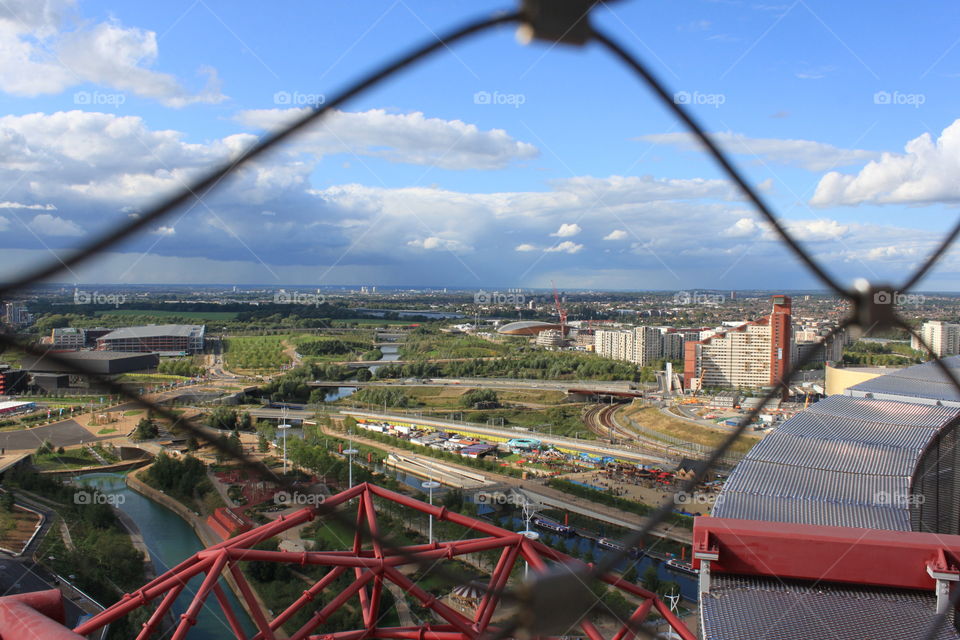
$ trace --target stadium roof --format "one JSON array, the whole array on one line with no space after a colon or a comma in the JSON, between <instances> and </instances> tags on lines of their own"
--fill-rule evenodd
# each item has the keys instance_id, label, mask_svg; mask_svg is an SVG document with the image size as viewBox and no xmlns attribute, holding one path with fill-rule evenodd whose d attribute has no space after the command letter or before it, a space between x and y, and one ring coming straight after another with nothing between
<instances>
[{"instance_id":1,"label":"stadium roof","mask_svg":"<svg viewBox=\"0 0 960 640\"><path fill-rule=\"evenodd\" d=\"M925 455L943 432L960 424L960 397L933 362L893 372L847 389L847 395L834 395L797 414L755 446L733 471L711 513L717 518L913 532L911 516L912 494L918 491L916 478ZM700 595L703 636L710 640L806 639L820 637L869 640L876 638L919 636L936 614L935 591L923 591L719 573L712 577L709 591ZM955 626L946 624L935 637L939 639L960 639ZM948 363L953 368L960 367L960 358L951 358ZM943 398L957 399L956 403L943 402Z\"/></svg>"},{"instance_id":2,"label":"stadium roof","mask_svg":"<svg viewBox=\"0 0 960 640\"><path fill-rule=\"evenodd\" d=\"M188 338L200 334L205 329L204 325L182 325L170 324L168 325L151 325L119 328L101 337L100 340L141 339L168 336L184 337Z\"/></svg>"},{"instance_id":3,"label":"stadium roof","mask_svg":"<svg viewBox=\"0 0 960 640\"><path fill-rule=\"evenodd\" d=\"M943 427L954 422L960 414L959 409L841 396L831 396L790 419L754 447L732 473L712 513L715 517L899 530L910 530L908 499L912 475L926 446Z\"/></svg>"},{"instance_id":4,"label":"stadium roof","mask_svg":"<svg viewBox=\"0 0 960 640\"><path fill-rule=\"evenodd\" d=\"M513 335L534 335L549 329L559 330L561 328L559 324L537 321L519 321L506 324L498 329L498 333Z\"/></svg>"},{"instance_id":5,"label":"stadium roof","mask_svg":"<svg viewBox=\"0 0 960 640\"><path fill-rule=\"evenodd\" d=\"M847 391L849 395L882 399L894 399L925 404L940 404L960 407L960 392L934 361L898 370L851 386ZM956 376L960 377L960 355L947 358L941 360Z\"/></svg>"}]
</instances>

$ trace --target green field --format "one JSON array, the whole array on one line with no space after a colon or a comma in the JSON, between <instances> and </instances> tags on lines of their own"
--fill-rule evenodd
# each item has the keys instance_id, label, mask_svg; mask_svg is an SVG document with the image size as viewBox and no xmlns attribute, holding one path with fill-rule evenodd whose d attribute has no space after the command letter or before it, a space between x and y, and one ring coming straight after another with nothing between
<instances>
[{"instance_id":1,"label":"green field","mask_svg":"<svg viewBox=\"0 0 960 640\"><path fill-rule=\"evenodd\" d=\"M249 336L225 338L224 343L225 360L228 369L260 373L278 370L290 361L289 357L283 353L284 349L284 341L290 336L282 335L270 336Z\"/></svg>"},{"instance_id":2,"label":"green field","mask_svg":"<svg viewBox=\"0 0 960 640\"><path fill-rule=\"evenodd\" d=\"M181 311L167 310L135 309L126 308L122 309L114 309L97 311L96 316L150 316L159 318L176 317L197 320L222 321L230 321L236 318L238 312L198 311Z\"/></svg>"}]
</instances>

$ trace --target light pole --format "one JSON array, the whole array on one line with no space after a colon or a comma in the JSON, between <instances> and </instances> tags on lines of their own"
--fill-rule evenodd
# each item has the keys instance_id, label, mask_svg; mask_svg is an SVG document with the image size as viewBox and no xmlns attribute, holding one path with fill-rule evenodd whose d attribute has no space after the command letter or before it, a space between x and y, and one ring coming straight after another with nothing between
<instances>
[{"instance_id":1,"label":"light pole","mask_svg":"<svg viewBox=\"0 0 960 640\"><path fill-rule=\"evenodd\" d=\"M278 429L281 430L283 437L283 473L287 473L287 430L290 430L291 425L286 423L286 411L284 410L281 420L282 420L281 424L278 424Z\"/></svg>"},{"instance_id":2,"label":"light pole","mask_svg":"<svg viewBox=\"0 0 960 640\"><path fill-rule=\"evenodd\" d=\"M429 504L433 506L432 498L433 494L433 490L440 487L440 483L432 480L421 483L422 487L429 490ZM431 545L433 542L433 535L432 530L433 516L431 511L429 517L428 540Z\"/></svg>"},{"instance_id":3,"label":"light pole","mask_svg":"<svg viewBox=\"0 0 960 640\"><path fill-rule=\"evenodd\" d=\"M526 538L532 541L538 540L540 536L539 532L535 531L531 529L531 522L532 518L535 514L535 510L533 506L528 500L524 499L522 506L524 517L524 521L525 529L518 532ZM525 561L524 579L526 580L529 569L529 563Z\"/></svg>"},{"instance_id":4,"label":"light pole","mask_svg":"<svg viewBox=\"0 0 960 640\"><path fill-rule=\"evenodd\" d=\"M348 456L348 488L352 488L353 484L352 473L352 464L353 456L359 452L357 449L353 448L352 443L352 437L349 442L349 448L343 451L344 454Z\"/></svg>"}]
</instances>

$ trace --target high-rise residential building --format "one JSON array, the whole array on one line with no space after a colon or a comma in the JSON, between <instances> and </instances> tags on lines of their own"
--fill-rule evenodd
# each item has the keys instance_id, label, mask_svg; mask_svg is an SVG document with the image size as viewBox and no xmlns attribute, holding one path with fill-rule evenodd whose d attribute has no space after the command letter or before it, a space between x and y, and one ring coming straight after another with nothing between
<instances>
[{"instance_id":1,"label":"high-rise residential building","mask_svg":"<svg viewBox=\"0 0 960 640\"><path fill-rule=\"evenodd\" d=\"M663 334L659 328L642 326L631 329L608 330L598 329L595 333L595 351L600 355L615 359L628 361L641 366L649 366L659 359L663 358Z\"/></svg>"},{"instance_id":2,"label":"high-rise residential building","mask_svg":"<svg viewBox=\"0 0 960 640\"><path fill-rule=\"evenodd\" d=\"M688 342L685 347L684 383L687 388L758 388L778 385L784 382L790 367L791 345L791 300L788 296L778 295L772 297L773 306L771 314L757 320L744 323L701 340Z\"/></svg>"},{"instance_id":3,"label":"high-rise residential building","mask_svg":"<svg viewBox=\"0 0 960 640\"><path fill-rule=\"evenodd\" d=\"M633 328L633 356L629 359L640 366L649 366L655 361L663 357L663 340L661 331L654 327L642 326Z\"/></svg>"},{"instance_id":4,"label":"high-rise residential building","mask_svg":"<svg viewBox=\"0 0 960 640\"><path fill-rule=\"evenodd\" d=\"M595 333L595 350L597 354L614 359L621 360L632 361L633 355L633 332L627 329L617 330L598 329Z\"/></svg>"},{"instance_id":5,"label":"high-rise residential building","mask_svg":"<svg viewBox=\"0 0 960 640\"><path fill-rule=\"evenodd\" d=\"M960 354L960 324L949 323L944 321L928 321L923 324L918 332L934 354L939 357L954 355ZM926 351L917 337L911 337L911 348L921 351Z\"/></svg>"},{"instance_id":6,"label":"high-rise residential building","mask_svg":"<svg viewBox=\"0 0 960 640\"><path fill-rule=\"evenodd\" d=\"M679 360L683 358L684 354L684 335L672 329L667 329L662 333L663 347L663 358L670 360Z\"/></svg>"}]
</instances>

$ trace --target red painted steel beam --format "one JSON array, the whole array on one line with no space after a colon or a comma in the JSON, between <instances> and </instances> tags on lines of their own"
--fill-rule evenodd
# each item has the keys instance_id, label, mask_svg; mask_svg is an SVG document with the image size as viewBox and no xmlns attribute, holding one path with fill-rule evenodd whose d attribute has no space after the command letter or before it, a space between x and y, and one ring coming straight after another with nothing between
<instances>
[{"instance_id":1,"label":"red painted steel beam","mask_svg":"<svg viewBox=\"0 0 960 640\"><path fill-rule=\"evenodd\" d=\"M356 580L346 589L335 597L317 613L300 629L291 637L291 640L302 640L308 636L310 631L314 629L325 621L331 614L342 606L352 597L365 587L368 582L373 578L374 574L366 571L360 578Z\"/></svg>"},{"instance_id":2,"label":"red painted steel beam","mask_svg":"<svg viewBox=\"0 0 960 640\"><path fill-rule=\"evenodd\" d=\"M431 609L461 632L471 639L479 635L472 629L472 622L457 611L449 607L414 583L396 569L392 567L385 567L385 574L389 579L422 602L425 606Z\"/></svg>"},{"instance_id":3,"label":"red painted steel beam","mask_svg":"<svg viewBox=\"0 0 960 640\"><path fill-rule=\"evenodd\" d=\"M206 576L186 612L181 615L181 621L170 640L182 640L193 626L196 624L196 617L204 603L208 594L216 584L219 579L222 570L228 559L226 554L222 550L208 571Z\"/></svg>"},{"instance_id":4,"label":"red painted steel beam","mask_svg":"<svg viewBox=\"0 0 960 640\"><path fill-rule=\"evenodd\" d=\"M179 586L172 588L166 595L138 634L136 640L147 640L157 629L162 620L169 610L171 606L183 590L185 583Z\"/></svg>"},{"instance_id":5,"label":"red painted steel beam","mask_svg":"<svg viewBox=\"0 0 960 640\"><path fill-rule=\"evenodd\" d=\"M85 640L85 638L65 627L61 623L13 596L8 596L0 599L0 640L25 640L29 639L56 640ZM56 591L57 597L60 598L60 592Z\"/></svg>"},{"instance_id":6,"label":"red painted steel beam","mask_svg":"<svg viewBox=\"0 0 960 640\"><path fill-rule=\"evenodd\" d=\"M276 630L298 611L307 603L311 601L341 575L346 572L346 567L335 567L320 580L308 589L293 603L270 623L271 633ZM258 633L252 640L263 640L269 637L262 633Z\"/></svg>"},{"instance_id":7,"label":"red painted steel beam","mask_svg":"<svg viewBox=\"0 0 960 640\"><path fill-rule=\"evenodd\" d=\"M960 567L960 536L929 533L895 531L697 517L694 529L694 566L699 568L700 561L695 554L716 550L720 556L710 564L711 572L845 583L908 589L932 590L936 583L927 572L927 564L936 565L941 552L946 569Z\"/></svg>"},{"instance_id":8,"label":"red painted steel beam","mask_svg":"<svg viewBox=\"0 0 960 640\"><path fill-rule=\"evenodd\" d=\"M252 590L238 565L234 563L229 563L229 569L240 590L242 596L252 614L253 619L259 632L256 636L267 640L276 640L273 632Z\"/></svg>"},{"instance_id":9,"label":"red painted steel beam","mask_svg":"<svg viewBox=\"0 0 960 640\"><path fill-rule=\"evenodd\" d=\"M220 606L223 611L229 625L237 640L247 640L247 637L222 588L219 583L215 583L213 587L213 592Z\"/></svg>"}]
</instances>

